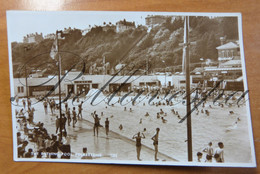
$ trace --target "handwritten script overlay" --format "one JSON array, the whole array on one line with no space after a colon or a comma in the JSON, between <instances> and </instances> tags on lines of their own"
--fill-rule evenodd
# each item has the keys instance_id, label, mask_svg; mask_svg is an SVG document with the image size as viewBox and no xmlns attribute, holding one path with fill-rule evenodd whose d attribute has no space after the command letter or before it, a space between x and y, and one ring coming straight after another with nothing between
<instances>
[{"instance_id":1,"label":"handwritten script overlay","mask_svg":"<svg viewBox=\"0 0 260 174\"><path fill-rule=\"evenodd\" d=\"M91 105L95 106L103 102L110 106L113 105L112 100L120 90L123 87L129 82L134 82L131 78L133 76L138 72L141 73L138 71L144 67L142 66L137 67L133 64L129 64L116 72L103 86L88 98L82 102L85 102L91 99ZM247 90L242 93L239 98L231 101L229 100L233 98L233 96L239 92L237 91L232 91L225 95L225 99L221 99L224 95L224 89L219 89L220 84L224 81L219 81L212 88L205 91L203 96L199 97L199 93L197 89L191 89L190 95L195 94L195 96L192 96L192 101L189 103L194 105L190 112L185 115L178 123L182 123L186 118L190 116L192 112L196 110L196 108L202 104L208 99L213 97L212 101L214 105L225 104L233 104L240 105L246 102L244 99L246 95L250 92ZM37 99L32 105L36 104L46 99L53 94L53 93L62 81L64 81L72 83L84 75L86 69L86 65L83 58L73 53L65 51L59 51L62 53L70 53L79 58L78 63L72 65L65 73L61 78L47 93L47 94ZM157 98L160 94L159 90L154 91L146 94L141 101L137 102L137 99L139 99L145 91L141 90L136 94L135 94L133 99L129 102L124 103L124 100L131 94L135 91L130 91L121 97L119 104L123 106L128 104L131 102L133 106L137 105L146 98L149 98L148 104L153 106L152 101ZM101 101L96 101L99 95L104 92L106 88L119 73L126 68L128 66L128 72L122 77L127 77L125 81L113 92L108 93ZM171 102L174 98L178 102L173 104L174 105L181 104L185 105L187 96L185 91L180 90L173 92L168 88L160 102L165 101ZM73 91L69 91L69 92L61 102L62 103L67 102L68 98L72 98L72 105L77 105L73 102L82 95L83 91L81 93L74 95ZM78 75L74 79L70 80L65 78L72 70L80 64L82 68ZM28 61L24 64L20 70L19 74L21 74L22 70L29 64L31 60L35 59L44 54L50 54L48 53L39 54ZM34 87L44 86L46 84L58 75L56 73L54 76L38 85ZM10 97L11 105L20 106L15 101L16 96ZM147 70L139 75L135 80L143 76L149 70L151 66L149 66ZM39 67L49 63L56 63L54 62L47 62L38 66ZM25 85L19 80L19 81L23 86L27 86Z\"/></svg>"}]
</instances>

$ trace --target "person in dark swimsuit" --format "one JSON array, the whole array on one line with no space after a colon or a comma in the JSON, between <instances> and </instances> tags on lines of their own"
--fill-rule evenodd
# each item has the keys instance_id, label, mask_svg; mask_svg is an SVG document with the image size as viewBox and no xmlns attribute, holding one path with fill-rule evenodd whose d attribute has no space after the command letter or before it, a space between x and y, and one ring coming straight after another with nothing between
<instances>
[{"instance_id":1,"label":"person in dark swimsuit","mask_svg":"<svg viewBox=\"0 0 260 174\"><path fill-rule=\"evenodd\" d=\"M78 116L77 114L78 119L82 119L82 113L83 107L82 109L83 102L82 100L81 104L78 105Z\"/></svg>"},{"instance_id":2,"label":"person in dark swimsuit","mask_svg":"<svg viewBox=\"0 0 260 174\"><path fill-rule=\"evenodd\" d=\"M158 148L158 141L160 128L156 128L156 133L151 139L153 140L153 144L155 149L155 161L156 161L160 160L157 158Z\"/></svg>"},{"instance_id":3,"label":"person in dark swimsuit","mask_svg":"<svg viewBox=\"0 0 260 174\"><path fill-rule=\"evenodd\" d=\"M44 100L43 104L46 116L48 113L48 104L46 100Z\"/></svg>"},{"instance_id":4,"label":"person in dark swimsuit","mask_svg":"<svg viewBox=\"0 0 260 174\"><path fill-rule=\"evenodd\" d=\"M75 128L75 125L77 121L76 114L77 116L76 112L75 107L73 107L72 116L73 114L72 120L73 118L73 128Z\"/></svg>"},{"instance_id":5,"label":"person in dark swimsuit","mask_svg":"<svg viewBox=\"0 0 260 174\"><path fill-rule=\"evenodd\" d=\"M105 125L106 134L108 137L109 127L109 122L108 118L106 118Z\"/></svg>"},{"instance_id":6,"label":"person in dark swimsuit","mask_svg":"<svg viewBox=\"0 0 260 174\"><path fill-rule=\"evenodd\" d=\"M136 139L136 144L137 158L140 162L141 161L140 157L141 147L142 143L141 145L141 139L146 137L144 135L142 132L142 137L139 131L138 133L133 136L132 139Z\"/></svg>"},{"instance_id":7,"label":"person in dark swimsuit","mask_svg":"<svg viewBox=\"0 0 260 174\"><path fill-rule=\"evenodd\" d=\"M71 115L70 108L68 108L66 112L68 124L68 126L70 126L71 120Z\"/></svg>"},{"instance_id":8,"label":"person in dark swimsuit","mask_svg":"<svg viewBox=\"0 0 260 174\"><path fill-rule=\"evenodd\" d=\"M63 103L65 104L65 110L67 113L68 109L68 103L67 102Z\"/></svg>"},{"instance_id":9,"label":"person in dark swimsuit","mask_svg":"<svg viewBox=\"0 0 260 174\"><path fill-rule=\"evenodd\" d=\"M94 119L94 125L93 129L94 135L95 137L95 132L97 132L97 137L98 135L98 129L100 125L100 119L97 114L93 114L92 116Z\"/></svg>"}]
</instances>

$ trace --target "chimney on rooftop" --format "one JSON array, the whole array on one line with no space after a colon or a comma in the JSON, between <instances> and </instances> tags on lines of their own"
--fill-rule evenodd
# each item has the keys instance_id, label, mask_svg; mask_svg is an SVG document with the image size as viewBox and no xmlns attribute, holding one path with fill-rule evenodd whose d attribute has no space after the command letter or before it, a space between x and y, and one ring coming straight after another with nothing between
<instances>
[{"instance_id":1,"label":"chimney on rooftop","mask_svg":"<svg viewBox=\"0 0 260 174\"><path fill-rule=\"evenodd\" d=\"M221 46L222 45L224 45L226 40L226 36L222 37L220 37Z\"/></svg>"}]
</instances>

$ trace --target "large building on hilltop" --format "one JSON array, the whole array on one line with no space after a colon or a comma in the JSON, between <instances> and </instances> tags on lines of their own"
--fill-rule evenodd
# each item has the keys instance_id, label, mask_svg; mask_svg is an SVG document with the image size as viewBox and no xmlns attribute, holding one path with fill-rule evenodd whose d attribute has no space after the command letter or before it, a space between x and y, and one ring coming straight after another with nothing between
<instances>
[{"instance_id":1,"label":"large building on hilltop","mask_svg":"<svg viewBox=\"0 0 260 174\"><path fill-rule=\"evenodd\" d=\"M36 31L36 33L26 34L28 35L24 36L23 41L23 43L37 43L42 41L43 40L43 36L41 32L39 35Z\"/></svg>"},{"instance_id":2,"label":"large building on hilltop","mask_svg":"<svg viewBox=\"0 0 260 174\"><path fill-rule=\"evenodd\" d=\"M123 32L130 29L135 29L136 28L135 23L136 22L129 22L124 19L125 20L120 21L116 23L116 32L121 33L119 32Z\"/></svg>"}]
</instances>

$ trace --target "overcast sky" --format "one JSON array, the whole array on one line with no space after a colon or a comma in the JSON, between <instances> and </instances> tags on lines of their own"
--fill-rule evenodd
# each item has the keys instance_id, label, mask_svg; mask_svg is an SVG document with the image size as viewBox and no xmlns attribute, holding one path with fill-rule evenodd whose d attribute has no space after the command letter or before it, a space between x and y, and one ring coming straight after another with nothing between
<instances>
[{"instance_id":1,"label":"overcast sky","mask_svg":"<svg viewBox=\"0 0 260 174\"><path fill-rule=\"evenodd\" d=\"M135 21L136 25L140 24L145 25L145 17L150 13L116 12L118 13L112 12L88 12L78 11L70 12L72 11L62 12L40 12L18 11L7 11L8 29L8 38L11 42L15 41L22 42L24 36L28 34L37 32L39 33L43 33L43 36L50 33L54 33L58 30L70 27L72 28L85 29L90 25L103 25L103 22L109 23L110 22L114 24L120 20L126 19L128 21Z\"/></svg>"},{"instance_id":2,"label":"overcast sky","mask_svg":"<svg viewBox=\"0 0 260 174\"><path fill-rule=\"evenodd\" d=\"M145 25L145 18L148 15L187 15L187 13L182 13L158 12L118 12L96 11L48 11L50 12L42 11L7 11L8 38L9 42L15 42L13 41L21 42L23 41L23 37L28 34L37 32L38 33L42 33L44 36L50 33L54 33L58 30L62 30L69 27L73 28L82 29L86 29L90 25L103 25L103 22L109 23L110 22L114 24L120 20L126 19L127 21L134 22L138 25L140 24ZM189 15L194 16L203 16L207 15L214 16L229 15L233 16L234 14L221 13L216 14L212 13L204 14L206 13L189 13Z\"/></svg>"}]
</instances>

